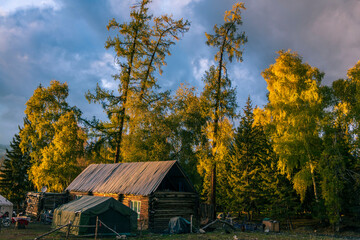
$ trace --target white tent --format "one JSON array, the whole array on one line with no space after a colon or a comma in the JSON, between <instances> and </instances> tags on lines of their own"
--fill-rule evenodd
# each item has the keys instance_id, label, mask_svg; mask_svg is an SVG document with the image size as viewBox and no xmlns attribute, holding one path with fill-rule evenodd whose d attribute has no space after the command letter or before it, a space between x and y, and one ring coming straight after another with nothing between
<instances>
[{"instance_id":1,"label":"white tent","mask_svg":"<svg viewBox=\"0 0 360 240\"><path fill-rule=\"evenodd\" d=\"M0 196L0 216L1 216L7 212L9 213L9 215L10 219L11 219L13 211L13 204L11 202L1 195Z\"/></svg>"}]
</instances>

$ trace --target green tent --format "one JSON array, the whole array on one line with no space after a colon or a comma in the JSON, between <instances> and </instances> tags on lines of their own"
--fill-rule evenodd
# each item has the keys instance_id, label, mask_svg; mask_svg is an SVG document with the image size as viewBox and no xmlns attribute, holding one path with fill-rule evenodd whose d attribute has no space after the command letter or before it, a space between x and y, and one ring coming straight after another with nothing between
<instances>
[{"instance_id":1,"label":"green tent","mask_svg":"<svg viewBox=\"0 0 360 240\"><path fill-rule=\"evenodd\" d=\"M53 216L53 227L56 227L67 224L70 220L73 224L75 226L71 228L71 234L78 235L95 234L95 227L88 227L96 225L96 216L101 221L114 230L119 233L129 233L137 229L137 213L132 210L118 201L110 197L84 196L78 199L63 205L55 209ZM98 233L103 234L113 233L101 224L98 229ZM87 225L83 227L79 227L77 226Z\"/></svg>"}]
</instances>

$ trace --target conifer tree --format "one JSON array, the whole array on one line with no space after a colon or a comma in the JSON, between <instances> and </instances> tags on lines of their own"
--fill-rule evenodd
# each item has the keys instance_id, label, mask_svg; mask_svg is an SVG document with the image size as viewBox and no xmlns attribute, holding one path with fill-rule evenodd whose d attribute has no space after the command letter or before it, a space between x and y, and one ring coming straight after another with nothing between
<instances>
[{"instance_id":1,"label":"conifer tree","mask_svg":"<svg viewBox=\"0 0 360 240\"><path fill-rule=\"evenodd\" d=\"M214 34L205 33L207 40L207 45L215 47L217 51L215 58L217 66L210 69L206 78L208 82L206 87L211 95L207 96L212 99L211 111L209 123L211 126L212 137L211 144L211 156L212 160L209 164L211 165L210 197L209 199L215 210L216 202L216 157L219 133L219 126L226 115L232 115L234 103L226 101L227 88L230 82L227 76L226 65L226 55L230 63L234 57L238 61L242 61L242 51L241 46L245 44L247 40L244 32L240 33L238 31L238 26L242 24L241 15L240 16L241 10L245 8L243 3L237 3L233 5L232 10L225 12L224 21L225 23L219 26L215 25L214 28Z\"/></svg>"},{"instance_id":2,"label":"conifer tree","mask_svg":"<svg viewBox=\"0 0 360 240\"><path fill-rule=\"evenodd\" d=\"M11 143L10 144L10 149L6 149L5 159L0 169L0 194L15 204L18 211L21 204L25 199L26 194L31 188L31 183L28 176L28 171L30 167L30 157L28 152L22 153L20 146L21 139L19 135L15 134Z\"/></svg>"},{"instance_id":3,"label":"conifer tree","mask_svg":"<svg viewBox=\"0 0 360 240\"><path fill-rule=\"evenodd\" d=\"M181 20L176 21L168 16L163 16L154 18L154 24L151 29L151 24L152 16L148 15L148 4L152 1L146 0L142 0L139 4L134 6L130 14L131 20L129 23L118 23L115 19L111 20L107 26L108 30L112 29L118 31L118 35L108 38L105 46L107 49L112 48L116 51L117 62L121 68L121 72L114 76L114 80L119 82L118 95L112 92L97 86L95 94L88 92L86 96L89 102L101 103L109 119L108 122L93 121L90 125L94 128L99 142L106 142L110 149L114 151L114 162L120 162L122 155L121 150L124 137L124 132L127 126L127 133L135 130L128 128L132 125L141 125L142 115L145 111L149 111L151 102L155 101L159 97L151 93L151 89L156 86L156 79L154 73L158 70L161 74L161 66L165 65L165 56L170 54L170 46L174 44L173 39L179 39L179 35L189 30L189 22ZM138 124L129 122L132 118L137 118Z\"/></svg>"},{"instance_id":4,"label":"conifer tree","mask_svg":"<svg viewBox=\"0 0 360 240\"><path fill-rule=\"evenodd\" d=\"M292 227L292 223L291 219L297 212L301 206L300 200L296 192L293 188L292 182L284 175L279 171L278 166L279 159L273 149L271 138L274 126L271 123L271 113L269 109L265 108L266 109L255 108L253 111L253 124L259 131L258 138L264 140L265 144L260 144L261 148L267 151L258 151L261 153L266 153L264 161L260 161L261 165L261 171L258 171L259 176L256 177L262 182L257 186L261 186L260 197L262 199L259 203L261 213L282 221L286 220L290 230Z\"/></svg>"},{"instance_id":5,"label":"conifer tree","mask_svg":"<svg viewBox=\"0 0 360 240\"><path fill-rule=\"evenodd\" d=\"M227 197L232 199L231 205L233 210L239 210L238 207L241 206L243 211L250 213L259 211L263 208L264 202L270 196L266 196L266 191L263 187L265 184L266 176L270 174L271 170L271 149L264 131L263 132L262 126L258 124L254 124L254 116L251 101L249 97L240 120L240 123L235 134L234 141L229 154L229 174L227 174L227 180L229 184L231 193Z\"/></svg>"}]
</instances>

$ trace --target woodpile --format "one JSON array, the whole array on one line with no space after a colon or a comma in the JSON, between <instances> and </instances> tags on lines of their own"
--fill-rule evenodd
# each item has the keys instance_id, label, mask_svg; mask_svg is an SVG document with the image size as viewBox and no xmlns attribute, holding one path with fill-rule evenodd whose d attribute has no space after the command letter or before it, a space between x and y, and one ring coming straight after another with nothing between
<instances>
[{"instance_id":1,"label":"woodpile","mask_svg":"<svg viewBox=\"0 0 360 240\"><path fill-rule=\"evenodd\" d=\"M178 216L178 217L182 217L190 221L191 215L193 215L193 220L196 224L198 221L198 213L199 199L197 193L185 192L154 192L149 198L150 203L149 206L149 228L154 232L161 232L167 229L170 218Z\"/></svg>"},{"instance_id":2,"label":"woodpile","mask_svg":"<svg viewBox=\"0 0 360 240\"><path fill-rule=\"evenodd\" d=\"M34 192L30 192L27 194L26 201L27 206L26 209L26 215L36 218L38 218L43 210L53 210L59 206L68 202L69 202L69 194L67 193L52 193Z\"/></svg>"}]
</instances>

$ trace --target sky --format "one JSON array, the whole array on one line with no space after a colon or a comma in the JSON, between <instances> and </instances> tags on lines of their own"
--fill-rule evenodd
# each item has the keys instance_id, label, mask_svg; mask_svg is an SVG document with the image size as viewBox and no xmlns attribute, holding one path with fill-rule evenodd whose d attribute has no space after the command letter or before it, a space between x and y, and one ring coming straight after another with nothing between
<instances>
[{"instance_id":1,"label":"sky","mask_svg":"<svg viewBox=\"0 0 360 240\"><path fill-rule=\"evenodd\" d=\"M18 126L22 126L26 103L40 83L47 87L52 79L67 83L69 87L68 104L78 106L87 118L104 116L100 105L89 104L84 96L86 92L94 90L97 84L109 89L114 89L115 83L111 76L119 71L114 62L114 51L104 49L105 40L114 32L107 31L106 26L113 17L119 22L129 21L129 8L136 1L114 0L0 0L0 144L8 144L18 131ZM267 103L267 85L260 73L276 61L277 51L290 49L299 52L304 61L326 73L322 84L328 85L335 80L346 77L347 70L355 65L360 58L360 0L244 0L246 10L242 11L243 25L239 28L246 33L248 40L244 47L243 62L234 62L229 65L229 77L236 88L239 112L250 95L254 105L261 107ZM194 86L200 91L203 87L202 78L205 72L214 62L215 49L206 45L205 32L212 33L213 25L223 23L224 12L231 9L232 5L238 1L231 0L153 0L149 10L153 15L172 14L174 19L184 18L191 22L190 30L171 49L172 55L166 58L167 66L163 68L164 73L159 77L158 82L162 90L175 90L183 83Z\"/></svg>"}]
</instances>

